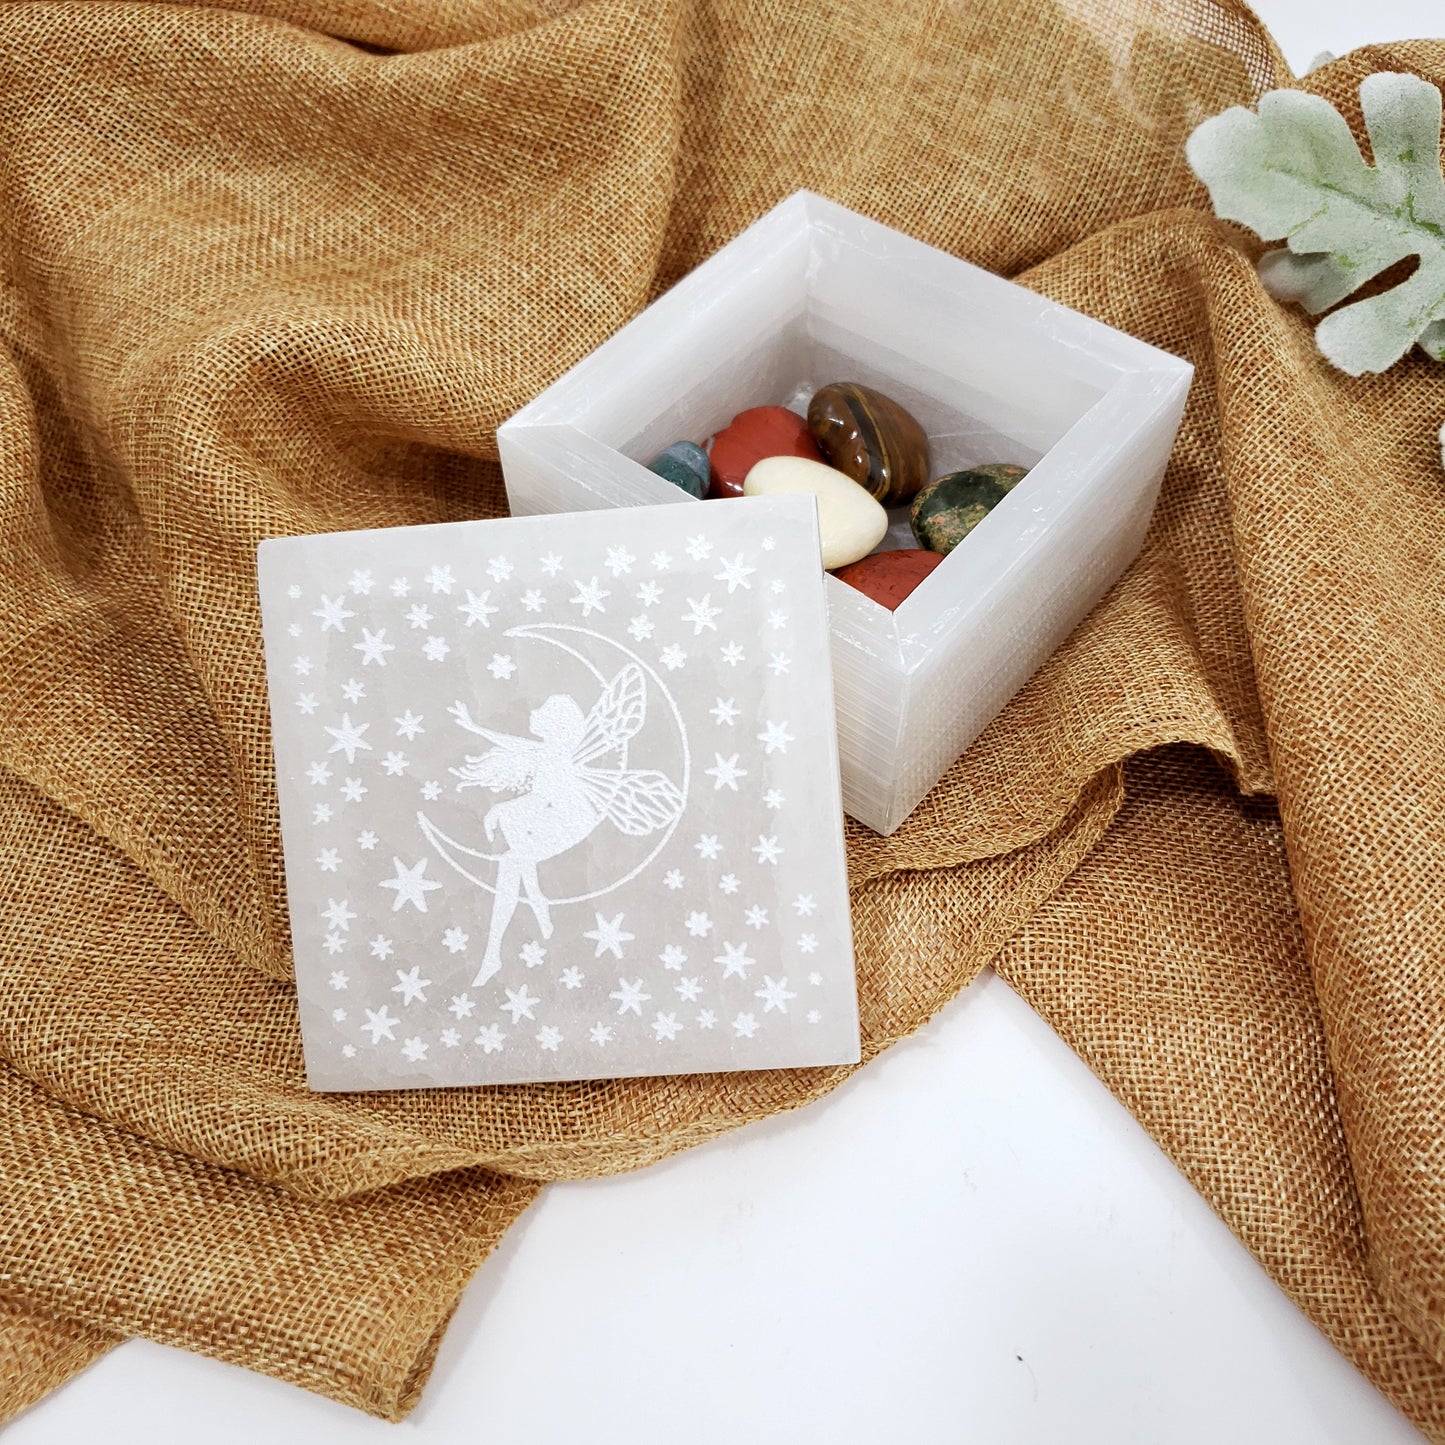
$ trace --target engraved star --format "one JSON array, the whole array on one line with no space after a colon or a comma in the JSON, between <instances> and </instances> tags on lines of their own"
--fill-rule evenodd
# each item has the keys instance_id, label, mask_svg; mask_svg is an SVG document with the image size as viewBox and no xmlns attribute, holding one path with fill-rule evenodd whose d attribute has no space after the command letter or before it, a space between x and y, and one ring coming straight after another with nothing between
<instances>
[{"instance_id":1,"label":"engraved star","mask_svg":"<svg viewBox=\"0 0 1445 1445\"><path fill-rule=\"evenodd\" d=\"M460 1043L460 1036L456 1030L448 1027L439 1034L440 1041L445 1047L450 1048L457 1047Z\"/></svg>"},{"instance_id":2,"label":"engraved star","mask_svg":"<svg viewBox=\"0 0 1445 1445\"><path fill-rule=\"evenodd\" d=\"M678 945L668 944L659 955L660 960L668 970L679 971L687 960L687 955Z\"/></svg>"},{"instance_id":3,"label":"engraved star","mask_svg":"<svg viewBox=\"0 0 1445 1445\"><path fill-rule=\"evenodd\" d=\"M751 1038L756 1034L758 1025L753 1014L744 1012L740 1012L731 1023L736 1036L741 1037Z\"/></svg>"},{"instance_id":4,"label":"engraved star","mask_svg":"<svg viewBox=\"0 0 1445 1445\"><path fill-rule=\"evenodd\" d=\"M326 908L321 911L330 928L346 931L358 915L350 910L346 900L339 900L329 899Z\"/></svg>"},{"instance_id":5,"label":"engraved star","mask_svg":"<svg viewBox=\"0 0 1445 1445\"><path fill-rule=\"evenodd\" d=\"M332 989L338 991L345 990L349 984L349 977L344 971L336 970L329 975L329 984Z\"/></svg>"},{"instance_id":6,"label":"engraved star","mask_svg":"<svg viewBox=\"0 0 1445 1445\"><path fill-rule=\"evenodd\" d=\"M348 713L344 713L339 727L326 726L324 730L332 736L335 741L327 753L345 752L347 764L354 763L357 750L371 750L371 744L364 739L363 735L369 728L370 724L352 724Z\"/></svg>"},{"instance_id":7,"label":"engraved star","mask_svg":"<svg viewBox=\"0 0 1445 1445\"><path fill-rule=\"evenodd\" d=\"M497 1024L490 1024L481 1028L475 1037L475 1043L481 1047L485 1053L489 1054L501 1050L506 1036Z\"/></svg>"},{"instance_id":8,"label":"engraved star","mask_svg":"<svg viewBox=\"0 0 1445 1445\"><path fill-rule=\"evenodd\" d=\"M423 799L429 801L435 801L440 797L442 789L439 782L433 780L424 782L421 788Z\"/></svg>"},{"instance_id":9,"label":"engraved star","mask_svg":"<svg viewBox=\"0 0 1445 1445\"><path fill-rule=\"evenodd\" d=\"M767 925L769 918L768 910L758 905L753 905L746 910L745 919L748 925L755 929L760 929Z\"/></svg>"},{"instance_id":10,"label":"engraved star","mask_svg":"<svg viewBox=\"0 0 1445 1445\"><path fill-rule=\"evenodd\" d=\"M443 944L449 952L454 954L465 949L469 941L469 935L459 927L450 927L443 934Z\"/></svg>"},{"instance_id":11,"label":"engraved star","mask_svg":"<svg viewBox=\"0 0 1445 1445\"><path fill-rule=\"evenodd\" d=\"M419 912L428 912L426 893L442 888L441 883L425 878L424 874L428 860L423 859L410 868L405 867L400 858L392 857L396 876L379 884L383 888L393 890L395 894L392 911L398 911L407 903L413 904Z\"/></svg>"},{"instance_id":12,"label":"engraved star","mask_svg":"<svg viewBox=\"0 0 1445 1445\"><path fill-rule=\"evenodd\" d=\"M398 577L393 579L389 585L389 589L393 596L400 598L407 596L412 588L408 579L404 577Z\"/></svg>"},{"instance_id":13,"label":"engraved star","mask_svg":"<svg viewBox=\"0 0 1445 1445\"><path fill-rule=\"evenodd\" d=\"M712 924L709 915L703 912L692 911L688 914L685 922L685 926L690 936L697 937L706 937L711 930Z\"/></svg>"},{"instance_id":14,"label":"engraved star","mask_svg":"<svg viewBox=\"0 0 1445 1445\"><path fill-rule=\"evenodd\" d=\"M791 905L799 916L809 916L815 911L816 905L812 894L799 893L794 899Z\"/></svg>"},{"instance_id":15,"label":"engraved star","mask_svg":"<svg viewBox=\"0 0 1445 1445\"><path fill-rule=\"evenodd\" d=\"M412 1036L406 1039L403 1044L402 1053L406 1060L410 1062L420 1062L426 1058L429 1046L419 1037Z\"/></svg>"},{"instance_id":16,"label":"engraved star","mask_svg":"<svg viewBox=\"0 0 1445 1445\"><path fill-rule=\"evenodd\" d=\"M332 932L325 935L324 944L327 953L334 955L344 950L344 941L340 934Z\"/></svg>"},{"instance_id":17,"label":"engraved star","mask_svg":"<svg viewBox=\"0 0 1445 1445\"><path fill-rule=\"evenodd\" d=\"M733 560L722 559L722 571L715 575L715 579L726 583L730 595L740 586L746 590L751 590L748 578L756 572L756 568L745 564L743 553L739 553Z\"/></svg>"},{"instance_id":18,"label":"engraved star","mask_svg":"<svg viewBox=\"0 0 1445 1445\"><path fill-rule=\"evenodd\" d=\"M771 551L775 549L776 543L775 538L770 535L762 539L761 545L764 550Z\"/></svg>"},{"instance_id":19,"label":"engraved star","mask_svg":"<svg viewBox=\"0 0 1445 1445\"><path fill-rule=\"evenodd\" d=\"M651 607L661 600L663 593L662 588L655 582L649 581L644 583L637 589L636 598L646 607Z\"/></svg>"},{"instance_id":20,"label":"engraved star","mask_svg":"<svg viewBox=\"0 0 1445 1445\"><path fill-rule=\"evenodd\" d=\"M299 676L308 676L314 667L308 656L298 656L291 665L293 671Z\"/></svg>"},{"instance_id":21,"label":"engraved star","mask_svg":"<svg viewBox=\"0 0 1445 1445\"><path fill-rule=\"evenodd\" d=\"M715 792L725 787L738 792L737 780L746 776L748 771L737 766L739 754L735 753L726 759L719 753L715 753L716 765L703 771L715 779Z\"/></svg>"},{"instance_id":22,"label":"engraved star","mask_svg":"<svg viewBox=\"0 0 1445 1445\"><path fill-rule=\"evenodd\" d=\"M696 977L681 979L675 986L675 990L685 1002L694 1002L700 997L702 990L702 985Z\"/></svg>"},{"instance_id":23,"label":"engraved star","mask_svg":"<svg viewBox=\"0 0 1445 1445\"><path fill-rule=\"evenodd\" d=\"M675 1014L658 1012L651 1025L654 1037L658 1042L674 1040L683 1027L678 1021Z\"/></svg>"},{"instance_id":24,"label":"engraved star","mask_svg":"<svg viewBox=\"0 0 1445 1445\"><path fill-rule=\"evenodd\" d=\"M803 953L810 954L816 951L818 944L816 937L811 933L807 933L800 936L798 943L798 947Z\"/></svg>"},{"instance_id":25,"label":"engraved star","mask_svg":"<svg viewBox=\"0 0 1445 1445\"><path fill-rule=\"evenodd\" d=\"M498 613L499 609L489 604L490 590L477 594L467 588L466 593L467 602L456 609L465 617L465 624L469 629L473 623L480 622L485 629L490 627L489 617Z\"/></svg>"},{"instance_id":26,"label":"engraved star","mask_svg":"<svg viewBox=\"0 0 1445 1445\"><path fill-rule=\"evenodd\" d=\"M529 589L523 594L522 603L524 609L530 613L542 612L544 605L543 593L535 589Z\"/></svg>"},{"instance_id":27,"label":"engraved star","mask_svg":"<svg viewBox=\"0 0 1445 1445\"><path fill-rule=\"evenodd\" d=\"M399 751L390 751L383 756L382 764L384 772L390 776L400 776L408 766L408 761L404 754Z\"/></svg>"},{"instance_id":28,"label":"engraved star","mask_svg":"<svg viewBox=\"0 0 1445 1445\"><path fill-rule=\"evenodd\" d=\"M307 771L308 781L316 785L323 785L331 779L331 770L325 762L319 761L308 766Z\"/></svg>"},{"instance_id":29,"label":"engraved star","mask_svg":"<svg viewBox=\"0 0 1445 1445\"><path fill-rule=\"evenodd\" d=\"M356 841L363 850L371 850L375 848L379 840L377 834L371 830L363 830L357 837Z\"/></svg>"},{"instance_id":30,"label":"engraved star","mask_svg":"<svg viewBox=\"0 0 1445 1445\"><path fill-rule=\"evenodd\" d=\"M583 617L589 616L594 611L605 612L603 599L611 595L607 589L602 588L595 575L588 583L574 582L577 594L569 600L572 605L577 605L583 608Z\"/></svg>"},{"instance_id":31,"label":"engraved star","mask_svg":"<svg viewBox=\"0 0 1445 1445\"><path fill-rule=\"evenodd\" d=\"M787 1001L796 997L795 993L788 990L786 977L776 980L765 974L763 987L755 992L755 996L763 1001L765 1014L775 1009L783 1013L787 1013Z\"/></svg>"},{"instance_id":32,"label":"engraved star","mask_svg":"<svg viewBox=\"0 0 1445 1445\"><path fill-rule=\"evenodd\" d=\"M654 568L660 571L665 571L671 567L673 559L670 553L664 550L652 553L651 563Z\"/></svg>"},{"instance_id":33,"label":"engraved star","mask_svg":"<svg viewBox=\"0 0 1445 1445\"><path fill-rule=\"evenodd\" d=\"M427 606L421 603L411 605L406 615L407 620L413 629L425 629L433 621L433 614Z\"/></svg>"},{"instance_id":34,"label":"engraved star","mask_svg":"<svg viewBox=\"0 0 1445 1445\"><path fill-rule=\"evenodd\" d=\"M763 797L764 805L771 810L776 810L782 806L785 800L785 795L779 790L774 788L766 791Z\"/></svg>"},{"instance_id":35,"label":"engraved star","mask_svg":"<svg viewBox=\"0 0 1445 1445\"><path fill-rule=\"evenodd\" d=\"M713 718L721 725L731 726L739 715L740 711L732 698L724 699L719 697L710 711Z\"/></svg>"},{"instance_id":36,"label":"engraved star","mask_svg":"<svg viewBox=\"0 0 1445 1445\"><path fill-rule=\"evenodd\" d=\"M606 554L605 565L614 578L630 572L632 565L638 559L623 545L606 548Z\"/></svg>"},{"instance_id":37,"label":"engraved star","mask_svg":"<svg viewBox=\"0 0 1445 1445\"><path fill-rule=\"evenodd\" d=\"M347 701L354 703L363 699L366 695L364 684L353 678L343 685L342 690L343 695Z\"/></svg>"},{"instance_id":38,"label":"engraved star","mask_svg":"<svg viewBox=\"0 0 1445 1445\"><path fill-rule=\"evenodd\" d=\"M401 1000L404 1007L414 1001L426 1002L425 989L430 986L431 980L420 978L420 966L415 966L407 971L395 970L397 982L390 990L403 996Z\"/></svg>"},{"instance_id":39,"label":"engraved star","mask_svg":"<svg viewBox=\"0 0 1445 1445\"><path fill-rule=\"evenodd\" d=\"M359 802L369 791L359 778L347 778L342 785L341 793L345 801L352 802Z\"/></svg>"},{"instance_id":40,"label":"engraved star","mask_svg":"<svg viewBox=\"0 0 1445 1445\"><path fill-rule=\"evenodd\" d=\"M500 582L508 580L512 575L514 570L513 566L505 556L500 556L489 560L486 570L489 576L495 581Z\"/></svg>"},{"instance_id":41,"label":"engraved star","mask_svg":"<svg viewBox=\"0 0 1445 1445\"><path fill-rule=\"evenodd\" d=\"M596 947L594 957L600 957L606 952L620 959L622 955L622 943L635 939L635 935L621 931L624 915L620 912L608 921L599 913L595 913L596 929L583 932L582 937L595 941Z\"/></svg>"},{"instance_id":42,"label":"engraved star","mask_svg":"<svg viewBox=\"0 0 1445 1445\"><path fill-rule=\"evenodd\" d=\"M449 644L442 636L428 636L423 648L423 654L428 661L438 662L444 660L450 650Z\"/></svg>"},{"instance_id":43,"label":"engraved star","mask_svg":"<svg viewBox=\"0 0 1445 1445\"><path fill-rule=\"evenodd\" d=\"M424 720L423 716L415 714L408 709L403 716L394 719L397 735L405 737L409 741L413 741L417 735L425 730L422 725Z\"/></svg>"},{"instance_id":44,"label":"engraved star","mask_svg":"<svg viewBox=\"0 0 1445 1445\"><path fill-rule=\"evenodd\" d=\"M715 1012L710 1009L704 1009L699 1012L696 1020L697 1026L701 1029L711 1029L715 1026L717 1021Z\"/></svg>"},{"instance_id":45,"label":"engraved star","mask_svg":"<svg viewBox=\"0 0 1445 1445\"><path fill-rule=\"evenodd\" d=\"M329 804L321 803L313 806L313 824L323 824L331 821L334 812Z\"/></svg>"},{"instance_id":46,"label":"engraved star","mask_svg":"<svg viewBox=\"0 0 1445 1445\"><path fill-rule=\"evenodd\" d=\"M629 634L636 640L640 641L649 639L655 630L652 620L644 614L636 614L630 621L628 628Z\"/></svg>"},{"instance_id":47,"label":"engraved star","mask_svg":"<svg viewBox=\"0 0 1445 1445\"><path fill-rule=\"evenodd\" d=\"M363 1031L371 1031L371 1044L376 1045L383 1037L389 1040L394 1040L394 1030L401 1019L390 1017L388 1006L384 1006L376 1012L366 1008L367 1021L362 1027Z\"/></svg>"},{"instance_id":48,"label":"engraved star","mask_svg":"<svg viewBox=\"0 0 1445 1445\"><path fill-rule=\"evenodd\" d=\"M310 716L316 712L318 703L314 694L307 693L299 695L296 701L296 705L302 714Z\"/></svg>"},{"instance_id":49,"label":"engraved star","mask_svg":"<svg viewBox=\"0 0 1445 1445\"><path fill-rule=\"evenodd\" d=\"M810 985L819 986L823 983L823 975L817 971L813 971L808 974L808 981Z\"/></svg>"},{"instance_id":50,"label":"engraved star","mask_svg":"<svg viewBox=\"0 0 1445 1445\"><path fill-rule=\"evenodd\" d=\"M618 1002L618 1016L630 1011L640 1017L642 1003L649 1001L652 996L644 991L644 981L640 978L631 982L618 978L618 989L610 993L608 997Z\"/></svg>"},{"instance_id":51,"label":"engraved star","mask_svg":"<svg viewBox=\"0 0 1445 1445\"><path fill-rule=\"evenodd\" d=\"M790 658L779 652L775 652L770 655L768 666L770 671L776 676L782 676L790 671Z\"/></svg>"},{"instance_id":52,"label":"engraved star","mask_svg":"<svg viewBox=\"0 0 1445 1445\"><path fill-rule=\"evenodd\" d=\"M345 608L345 594L333 599L322 594L320 607L311 614L321 620L321 630L323 634L333 628L340 633L345 633L345 621L356 615Z\"/></svg>"},{"instance_id":53,"label":"engraved star","mask_svg":"<svg viewBox=\"0 0 1445 1445\"><path fill-rule=\"evenodd\" d=\"M361 595L368 595L371 591L374 584L373 575L369 570L359 569L353 571L349 579L348 584L352 592Z\"/></svg>"},{"instance_id":54,"label":"engraved star","mask_svg":"<svg viewBox=\"0 0 1445 1445\"><path fill-rule=\"evenodd\" d=\"M694 626L694 636L699 636L706 628L717 632L716 619L721 613L721 609L710 604L710 593L700 598L689 598L687 610L683 612L681 620Z\"/></svg>"},{"instance_id":55,"label":"engraved star","mask_svg":"<svg viewBox=\"0 0 1445 1445\"><path fill-rule=\"evenodd\" d=\"M614 1032L611 1026L599 1023L593 1026L589 1032L589 1038L594 1045L601 1046L605 1045L613 1039Z\"/></svg>"},{"instance_id":56,"label":"engraved star","mask_svg":"<svg viewBox=\"0 0 1445 1445\"><path fill-rule=\"evenodd\" d=\"M788 744L797 740L790 732L787 721L780 722L766 721L764 731L757 734L757 740L763 744L766 753L770 755L776 751L786 753Z\"/></svg>"},{"instance_id":57,"label":"engraved star","mask_svg":"<svg viewBox=\"0 0 1445 1445\"><path fill-rule=\"evenodd\" d=\"M385 629L380 629L375 632L362 628L362 642L353 645L353 649L362 654L362 667L375 663L380 666L386 666L386 653L395 650L395 645L385 642Z\"/></svg>"},{"instance_id":58,"label":"engraved star","mask_svg":"<svg viewBox=\"0 0 1445 1445\"><path fill-rule=\"evenodd\" d=\"M464 993L452 997L448 1006L449 1010L458 1020L469 1017L474 1012L475 1003L469 995Z\"/></svg>"},{"instance_id":59,"label":"engraved star","mask_svg":"<svg viewBox=\"0 0 1445 1445\"><path fill-rule=\"evenodd\" d=\"M316 861L319 867L324 871L333 872L338 870L340 861L338 851L334 848L326 848L318 855Z\"/></svg>"},{"instance_id":60,"label":"engraved star","mask_svg":"<svg viewBox=\"0 0 1445 1445\"><path fill-rule=\"evenodd\" d=\"M784 851L778 843L776 835L768 836L759 835L758 841L752 848L760 863L775 864Z\"/></svg>"},{"instance_id":61,"label":"engraved star","mask_svg":"<svg viewBox=\"0 0 1445 1445\"><path fill-rule=\"evenodd\" d=\"M488 666L488 670L492 676L500 680L509 679L516 671L516 665L508 654L494 654Z\"/></svg>"},{"instance_id":62,"label":"engraved star","mask_svg":"<svg viewBox=\"0 0 1445 1445\"><path fill-rule=\"evenodd\" d=\"M721 847L717 835L701 834L698 841L694 846L696 850L703 859L716 859L721 851Z\"/></svg>"},{"instance_id":63,"label":"engraved star","mask_svg":"<svg viewBox=\"0 0 1445 1445\"><path fill-rule=\"evenodd\" d=\"M348 1043L343 1046L341 1052L343 1056L348 1059L355 1057L357 1051L354 1045Z\"/></svg>"},{"instance_id":64,"label":"engraved star","mask_svg":"<svg viewBox=\"0 0 1445 1445\"><path fill-rule=\"evenodd\" d=\"M579 968L572 966L563 971L559 976L559 981L562 985L570 990L580 988L585 980L585 976Z\"/></svg>"},{"instance_id":65,"label":"engraved star","mask_svg":"<svg viewBox=\"0 0 1445 1445\"><path fill-rule=\"evenodd\" d=\"M680 870L672 869L667 872L663 880L666 887L674 891L681 888L684 884L684 877Z\"/></svg>"},{"instance_id":66,"label":"engraved star","mask_svg":"<svg viewBox=\"0 0 1445 1445\"><path fill-rule=\"evenodd\" d=\"M719 881L719 887L723 893L731 895L738 891L740 884L739 880L735 874L729 873L722 876Z\"/></svg>"},{"instance_id":67,"label":"engraved star","mask_svg":"<svg viewBox=\"0 0 1445 1445\"><path fill-rule=\"evenodd\" d=\"M821 1020L821 1015L819 1011L815 1009L809 1010L806 1016L806 1021L810 1024L816 1024Z\"/></svg>"},{"instance_id":68,"label":"engraved star","mask_svg":"<svg viewBox=\"0 0 1445 1445\"><path fill-rule=\"evenodd\" d=\"M713 550L713 544L705 535L689 536L686 545L686 550L690 558L697 561L704 560L710 556Z\"/></svg>"},{"instance_id":69,"label":"engraved star","mask_svg":"<svg viewBox=\"0 0 1445 1445\"><path fill-rule=\"evenodd\" d=\"M394 950L390 939L382 935L378 935L369 941L369 949L372 956L383 960L389 957Z\"/></svg>"},{"instance_id":70,"label":"engraved star","mask_svg":"<svg viewBox=\"0 0 1445 1445\"><path fill-rule=\"evenodd\" d=\"M287 596L292 599L299 599L302 594L302 590L300 586L296 584L291 584L287 589Z\"/></svg>"},{"instance_id":71,"label":"engraved star","mask_svg":"<svg viewBox=\"0 0 1445 1445\"><path fill-rule=\"evenodd\" d=\"M786 626L788 620L788 616L784 611L778 610L770 610L768 617L768 623L771 628L780 629Z\"/></svg>"},{"instance_id":72,"label":"engraved star","mask_svg":"<svg viewBox=\"0 0 1445 1445\"><path fill-rule=\"evenodd\" d=\"M511 1013L514 1026L523 1018L534 1019L533 1010L540 1001L539 997L531 996L525 983L519 990L506 989L507 1001L501 1005L502 1009Z\"/></svg>"},{"instance_id":73,"label":"engraved star","mask_svg":"<svg viewBox=\"0 0 1445 1445\"><path fill-rule=\"evenodd\" d=\"M541 559L541 568L550 576L555 576L563 566L563 559L558 554L549 553Z\"/></svg>"},{"instance_id":74,"label":"engraved star","mask_svg":"<svg viewBox=\"0 0 1445 1445\"><path fill-rule=\"evenodd\" d=\"M746 941L740 944L722 942L724 953L714 957L713 962L724 966L723 979L736 975L746 981L748 969L758 961L749 955Z\"/></svg>"},{"instance_id":75,"label":"engraved star","mask_svg":"<svg viewBox=\"0 0 1445 1445\"><path fill-rule=\"evenodd\" d=\"M541 1028L535 1036L537 1042L544 1051L557 1051L559 1045L563 1040L563 1036L559 1029L547 1024Z\"/></svg>"},{"instance_id":76,"label":"engraved star","mask_svg":"<svg viewBox=\"0 0 1445 1445\"><path fill-rule=\"evenodd\" d=\"M519 956L524 964L529 968L540 967L545 958L546 949L534 940L521 947Z\"/></svg>"},{"instance_id":77,"label":"engraved star","mask_svg":"<svg viewBox=\"0 0 1445 1445\"><path fill-rule=\"evenodd\" d=\"M675 670L685 664L687 654L681 647L675 644L671 644L663 650L660 656L660 661L670 671Z\"/></svg>"},{"instance_id":78,"label":"engraved star","mask_svg":"<svg viewBox=\"0 0 1445 1445\"><path fill-rule=\"evenodd\" d=\"M720 655L722 660L732 666L736 666L745 659L745 651L738 643L730 643L721 650Z\"/></svg>"},{"instance_id":79,"label":"engraved star","mask_svg":"<svg viewBox=\"0 0 1445 1445\"><path fill-rule=\"evenodd\" d=\"M776 579L770 585L770 591L776 595L781 595L786 589L786 583L780 579Z\"/></svg>"},{"instance_id":80,"label":"engraved star","mask_svg":"<svg viewBox=\"0 0 1445 1445\"><path fill-rule=\"evenodd\" d=\"M288 635L294 638L299 638L302 634L303 629L300 623L294 622L288 625Z\"/></svg>"},{"instance_id":81,"label":"engraved star","mask_svg":"<svg viewBox=\"0 0 1445 1445\"><path fill-rule=\"evenodd\" d=\"M434 594L450 594L453 585L455 580L449 566L435 565L427 572L425 580Z\"/></svg>"}]
</instances>

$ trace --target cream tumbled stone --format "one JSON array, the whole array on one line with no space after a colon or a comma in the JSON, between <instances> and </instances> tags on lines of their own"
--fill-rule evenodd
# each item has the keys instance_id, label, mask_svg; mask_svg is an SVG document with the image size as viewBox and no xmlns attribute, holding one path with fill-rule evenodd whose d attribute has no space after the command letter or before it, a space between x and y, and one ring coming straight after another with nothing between
<instances>
[{"instance_id":1,"label":"cream tumbled stone","mask_svg":"<svg viewBox=\"0 0 1445 1445\"><path fill-rule=\"evenodd\" d=\"M888 514L882 505L849 476L826 464L794 456L773 456L757 462L746 475L743 488L744 496L775 495L785 493L810 493L816 497L823 567L829 571L865 557L883 538L888 528Z\"/></svg>"}]
</instances>

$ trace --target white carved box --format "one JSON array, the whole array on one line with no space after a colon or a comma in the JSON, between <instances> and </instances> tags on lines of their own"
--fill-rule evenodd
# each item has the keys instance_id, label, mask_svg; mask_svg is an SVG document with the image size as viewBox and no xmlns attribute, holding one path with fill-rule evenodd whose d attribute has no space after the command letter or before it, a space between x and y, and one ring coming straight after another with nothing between
<instances>
[{"instance_id":1,"label":"white carved box","mask_svg":"<svg viewBox=\"0 0 1445 1445\"><path fill-rule=\"evenodd\" d=\"M881 833L891 832L1112 584L1140 548L1185 403L1193 368L1180 359L808 192L789 197L678 284L499 428L499 444L511 511L526 514L666 504L723 509L733 501L697 501L645 468L650 457L680 438L701 442L746 408L778 402L803 411L813 390L832 381L854 381L876 388L911 410L929 434L935 475L990 461L1027 465L1030 473L893 613L833 577L826 578L843 802L846 812ZM882 545L899 545L899 526Z\"/></svg>"}]
</instances>

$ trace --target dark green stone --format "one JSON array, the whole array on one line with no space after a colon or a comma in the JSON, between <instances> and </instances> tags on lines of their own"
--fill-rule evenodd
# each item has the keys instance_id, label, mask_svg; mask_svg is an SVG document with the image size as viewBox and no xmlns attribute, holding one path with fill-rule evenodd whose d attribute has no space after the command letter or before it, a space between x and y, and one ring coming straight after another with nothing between
<instances>
[{"instance_id":1,"label":"dark green stone","mask_svg":"<svg viewBox=\"0 0 1445 1445\"><path fill-rule=\"evenodd\" d=\"M1026 468L1005 464L988 464L946 475L929 484L915 498L910 511L910 527L921 546L945 555L968 535L1028 472Z\"/></svg>"},{"instance_id":2,"label":"dark green stone","mask_svg":"<svg viewBox=\"0 0 1445 1445\"><path fill-rule=\"evenodd\" d=\"M710 465L707 455L699 445L689 441L681 441L672 444L647 463L648 469L695 497L702 498L707 490L710 478Z\"/></svg>"}]
</instances>

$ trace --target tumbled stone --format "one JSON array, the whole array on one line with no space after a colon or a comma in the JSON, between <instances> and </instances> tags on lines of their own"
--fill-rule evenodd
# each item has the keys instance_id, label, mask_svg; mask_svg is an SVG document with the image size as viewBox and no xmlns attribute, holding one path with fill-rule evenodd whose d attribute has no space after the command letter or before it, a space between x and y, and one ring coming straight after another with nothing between
<instances>
[{"instance_id":1,"label":"tumbled stone","mask_svg":"<svg viewBox=\"0 0 1445 1445\"><path fill-rule=\"evenodd\" d=\"M928 483L930 468L929 438L915 418L904 408L882 393L855 383L833 383L815 392L808 409L808 427L824 459L857 482L886 507L908 502Z\"/></svg>"},{"instance_id":2,"label":"tumbled stone","mask_svg":"<svg viewBox=\"0 0 1445 1445\"><path fill-rule=\"evenodd\" d=\"M710 465L708 456L702 447L690 441L679 441L668 446L647 464L647 468L696 498L705 496L710 480Z\"/></svg>"},{"instance_id":3,"label":"tumbled stone","mask_svg":"<svg viewBox=\"0 0 1445 1445\"><path fill-rule=\"evenodd\" d=\"M745 478L744 495L755 496L785 493L810 493L816 496L823 567L829 570L854 562L868 553L880 542L888 527L888 513L875 499L841 472L820 462L794 456L774 456L757 462Z\"/></svg>"},{"instance_id":4,"label":"tumbled stone","mask_svg":"<svg viewBox=\"0 0 1445 1445\"><path fill-rule=\"evenodd\" d=\"M943 560L942 555L932 551L914 548L902 548L873 553L837 570L834 575L889 610L895 610L912 592Z\"/></svg>"},{"instance_id":5,"label":"tumbled stone","mask_svg":"<svg viewBox=\"0 0 1445 1445\"><path fill-rule=\"evenodd\" d=\"M1004 464L988 464L948 474L931 483L917 495L910 511L910 523L915 536L922 546L944 556L974 529L1027 473L1027 468Z\"/></svg>"},{"instance_id":6,"label":"tumbled stone","mask_svg":"<svg viewBox=\"0 0 1445 1445\"><path fill-rule=\"evenodd\" d=\"M751 468L760 460L775 456L794 456L821 463L823 459L812 439L805 419L789 409L779 406L762 406L743 411L712 438L708 453L712 473L709 494L712 498L742 496L744 482Z\"/></svg>"}]
</instances>

